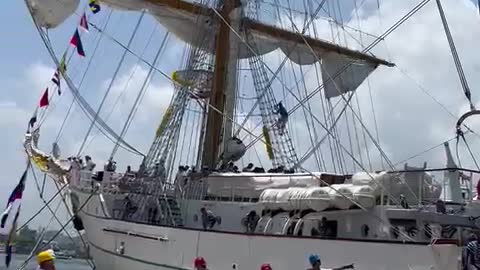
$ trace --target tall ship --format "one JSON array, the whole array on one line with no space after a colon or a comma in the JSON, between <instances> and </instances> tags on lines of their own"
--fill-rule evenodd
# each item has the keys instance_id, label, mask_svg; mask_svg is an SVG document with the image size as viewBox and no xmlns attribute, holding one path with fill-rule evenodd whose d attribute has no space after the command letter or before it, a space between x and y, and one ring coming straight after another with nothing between
<instances>
[{"instance_id":1,"label":"tall ship","mask_svg":"<svg viewBox=\"0 0 480 270\"><path fill-rule=\"evenodd\" d=\"M366 33L342 16L357 16L362 1L358 1L158 0L25 0L26 5L56 67L53 85L58 91L46 92L30 123L24 143L26 153L33 164L67 191L63 194L69 201L69 212L76 229L83 232L96 268L100 270L149 269L181 270L192 269L194 258L201 257L207 261L209 269L258 269L267 262L274 270L309 269L308 255L319 255L325 269L352 264L357 270L445 270L462 269L463 246L479 229L480 204L474 190L479 170L460 167L459 158L469 159L471 152L453 151L448 142L444 142L445 167L431 169L427 164L393 164L379 141L373 104L359 102L360 91L369 91L369 75L379 68L389 71L396 65L373 54L372 50L401 25L402 19L379 36ZM59 138L42 137L45 143L54 143L53 151L39 149L40 134L53 127L42 125L48 117L61 89L62 95L72 95L72 105L89 120L84 139L78 142L79 151L61 155ZM157 78L168 81L163 88L173 87L172 96L155 132L133 137L127 135L130 126L137 121L157 122L153 119L138 119L148 102L161 111L160 103L166 104L165 95L155 100L148 92ZM434 10L443 23L466 97L471 104L471 97L441 3L437 1L420 1L401 17L407 20L426 5L437 5ZM90 101L86 89L108 63L111 78L104 83L100 100ZM112 147L108 157L97 157L85 150L96 136L107 138L102 146ZM468 143L464 135L471 131L463 120L478 113L473 106L451 131L460 143ZM68 49L59 53L57 30L75 25ZM144 71L142 79L132 83L131 76L121 76L123 70L133 66ZM124 112L121 119L110 119L110 109L120 105ZM65 118L60 129L68 128L70 110L54 113ZM126 104L123 90L134 87L136 92ZM142 152L134 146L152 140L149 148ZM107 25L116 14L116 25ZM166 62L175 63L168 68L161 66ZM371 108L374 117L365 116Z\"/></svg>"}]
</instances>

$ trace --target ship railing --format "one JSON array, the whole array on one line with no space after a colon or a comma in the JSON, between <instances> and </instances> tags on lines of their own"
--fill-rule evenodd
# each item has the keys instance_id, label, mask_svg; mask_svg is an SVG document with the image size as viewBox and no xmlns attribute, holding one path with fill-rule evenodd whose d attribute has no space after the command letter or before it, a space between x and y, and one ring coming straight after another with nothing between
<instances>
[{"instance_id":1,"label":"ship railing","mask_svg":"<svg viewBox=\"0 0 480 270\"><path fill-rule=\"evenodd\" d=\"M181 193L181 198L185 200L202 200L215 201L248 202L258 202L258 197L253 194L249 194L250 189L243 188L227 187L220 189L216 189L215 192L209 192L209 188L208 183L199 181L197 182L191 182L184 186Z\"/></svg>"}]
</instances>

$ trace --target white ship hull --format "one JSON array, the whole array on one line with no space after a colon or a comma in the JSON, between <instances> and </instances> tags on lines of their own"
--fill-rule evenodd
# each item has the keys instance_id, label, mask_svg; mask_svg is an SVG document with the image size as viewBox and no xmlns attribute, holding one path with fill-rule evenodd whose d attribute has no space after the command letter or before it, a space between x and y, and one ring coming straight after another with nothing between
<instances>
[{"instance_id":1,"label":"white ship hull","mask_svg":"<svg viewBox=\"0 0 480 270\"><path fill-rule=\"evenodd\" d=\"M275 270L307 269L307 256L314 252L322 257L324 267L333 267L354 263L357 270L403 270L407 269L418 270L449 270L460 269L459 259L460 251L456 245L444 245L406 244L375 241L357 241L316 239L300 237L257 235L248 235L237 233L213 232L191 229L149 225L112 219L105 216L102 212L99 196L94 195L80 214L84 224L92 256L99 270L164 269L191 269L193 260L197 256L205 257L210 269L231 269L235 263L237 269L257 270L262 263L270 263ZM90 194L75 191L83 202ZM124 251L122 255L119 250L124 241Z\"/></svg>"}]
</instances>

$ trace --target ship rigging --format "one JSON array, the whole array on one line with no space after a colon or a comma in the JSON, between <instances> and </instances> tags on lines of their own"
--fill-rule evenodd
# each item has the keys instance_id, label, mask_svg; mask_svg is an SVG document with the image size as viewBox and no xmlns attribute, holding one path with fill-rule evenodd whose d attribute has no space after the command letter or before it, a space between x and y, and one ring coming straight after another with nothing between
<instances>
[{"instance_id":1,"label":"ship rigging","mask_svg":"<svg viewBox=\"0 0 480 270\"><path fill-rule=\"evenodd\" d=\"M464 93L472 110L459 120L457 126L458 139L463 139L478 170L465 169L457 165L447 142L443 143L446 155L446 168L429 169L426 162L422 167L405 166L400 170L381 146L373 100L370 96L374 127L373 133L366 125L366 114L357 94L358 89L377 68L395 69L395 65L372 54L372 50L431 1L420 1L381 35L372 35L346 24L338 1L304 2L304 15L296 18L293 13L298 6L292 3L230 0L189 2L180 0L154 0L134 1L120 0L88 1L93 16L87 16L82 12L79 27L94 29L99 37L90 56L83 59L83 78L74 80L75 54L85 57L91 51L85 51L78 28L70 41L74 49L68 49L58 58L49 30L61 26L78 10L79 0L46 1L26 0L27 6L43 41L57 68L55 84L60 92L59 74L73 97L57 136L52 154L43 153L38 146L40 130L49 113L50 99L58 97L46 91L29 124L24 145L30 161L58 184L59 191L68 186L71 220L79 231L84 230L97 267L101 269L142 267L148 269L188 269L185 257L210 257L214 268L225 268L237 261L246 268L253 268L265 259L276 259L275 269L292 269L300 260L289 255L294 250L311 249L328 255L327 264L349 264L337 252L344 250L353 258L356 269L403 269L407 266L413 269L454 269L459 250L455 241L478 229L476 222L479 212L473 189L473 178L480 170L461 128L477 134L462 121L476 113L470 90L440 0L436 2ZM125 139L157 74L173 85L172 97L155 132L153 141L145 153ZM113 74L106 84L105 92L95 109L81 91L96 56L101 38L119 50L113 61ZM120 87L126 89L138 67L143 66L146 71L123 123L114 129L109 125L111 113L104 112L121 79L120 70L130 63L136 67ZM75 155L67 159L61 157L58 144L74 103L91 120ZM131 34L124 41L110 32L107 25L114 11L136 14ZM114 144L104 166L95 166L96 159L82 157L96 136L100 133ZM174 56L178 66L170 75L159 67L163 61L171 56L166 53L172 40L186 44L182 54ZM125 173L120 173L116 163L119 151L140 156L138 168L128 165ZM317 25L323 14L329 17L331 35L328 39ZM99 13L106 13L103 26L96 20L86 20ZM141 32L154 21L151 36ZM120 90L113 108L120 102L124 93ZM146 39L142 51L135 42ZM404 252L409 260L392 256ZM356 32L359 38L351 37L346 28ZM437 174L443 174L444 182L436 181ZM353 15L358 16L357 0ZM457 142L456 161L460 162ZM378 155L379 165L374 162L374 155ZM385 249L384 259L377 255ZM196 239L196 247L187 244Z\"/></svg>"}]
</instances>

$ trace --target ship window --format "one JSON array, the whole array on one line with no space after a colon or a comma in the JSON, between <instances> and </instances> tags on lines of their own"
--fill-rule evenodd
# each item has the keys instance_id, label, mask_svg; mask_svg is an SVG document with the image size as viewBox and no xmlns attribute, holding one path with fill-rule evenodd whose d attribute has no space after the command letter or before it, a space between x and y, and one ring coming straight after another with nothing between
<instances>
[{"instance_id":1,"label":"ship window","mask_svg":"<svg viewBox=\"0 0 480 270\"><path fill-rule=\"evenodd\" d=\"M288 218L284 216L280 217L276 217L272 218L271 222L269 226L266 230L265 232L268 234L282 234L284 226L288 220Z\"/></svg>"},{"instance_id":2,"label":"ship window","mask_svg":"<svg viewBox=\"0 0 480 270\"><path fill-rule=\"evenodd\" d=\"M296 225L299 227L297 232L296 235L301 236L303 235L304 224L303 220L302 222L301 220L299 225Z\"/></svg>"},{"instance_id":3,"label":"ship window","mask_svg":"<svg viewBox=\"0 0 480 270\"><path fill-rule=\"evenodd\" d=\"M294 220L296 221L293 221L290 223L288 228L287 229L286 235L293 235L294 230L296 225L298 221L299 220Z\"/></svg>"},{"instance_id":4,"label":"ship window","mask_svg":"<svg viewBox=\"0 0 480 270\"><path fill-rule=\"evenodd\" d=\"M361 226L361 231L362 237L368 237L369 235L369 230L370 230L368 225L365 224Z\"/></svg>"},{"instance_id":5,"label":"ship window","mask_svg":"<svg viewBox=\"0 0 480 270\"><path fill-rule=\"evenodd\" d=\"M318 220L317 222L317 226L316 227L312 227L311 231L311 235L314 236L324 238L333 238L337 237L337 232L338 222L335 220L327 220L326 218L322 218L322 221Z\"/></svg>"}]
</instances>

